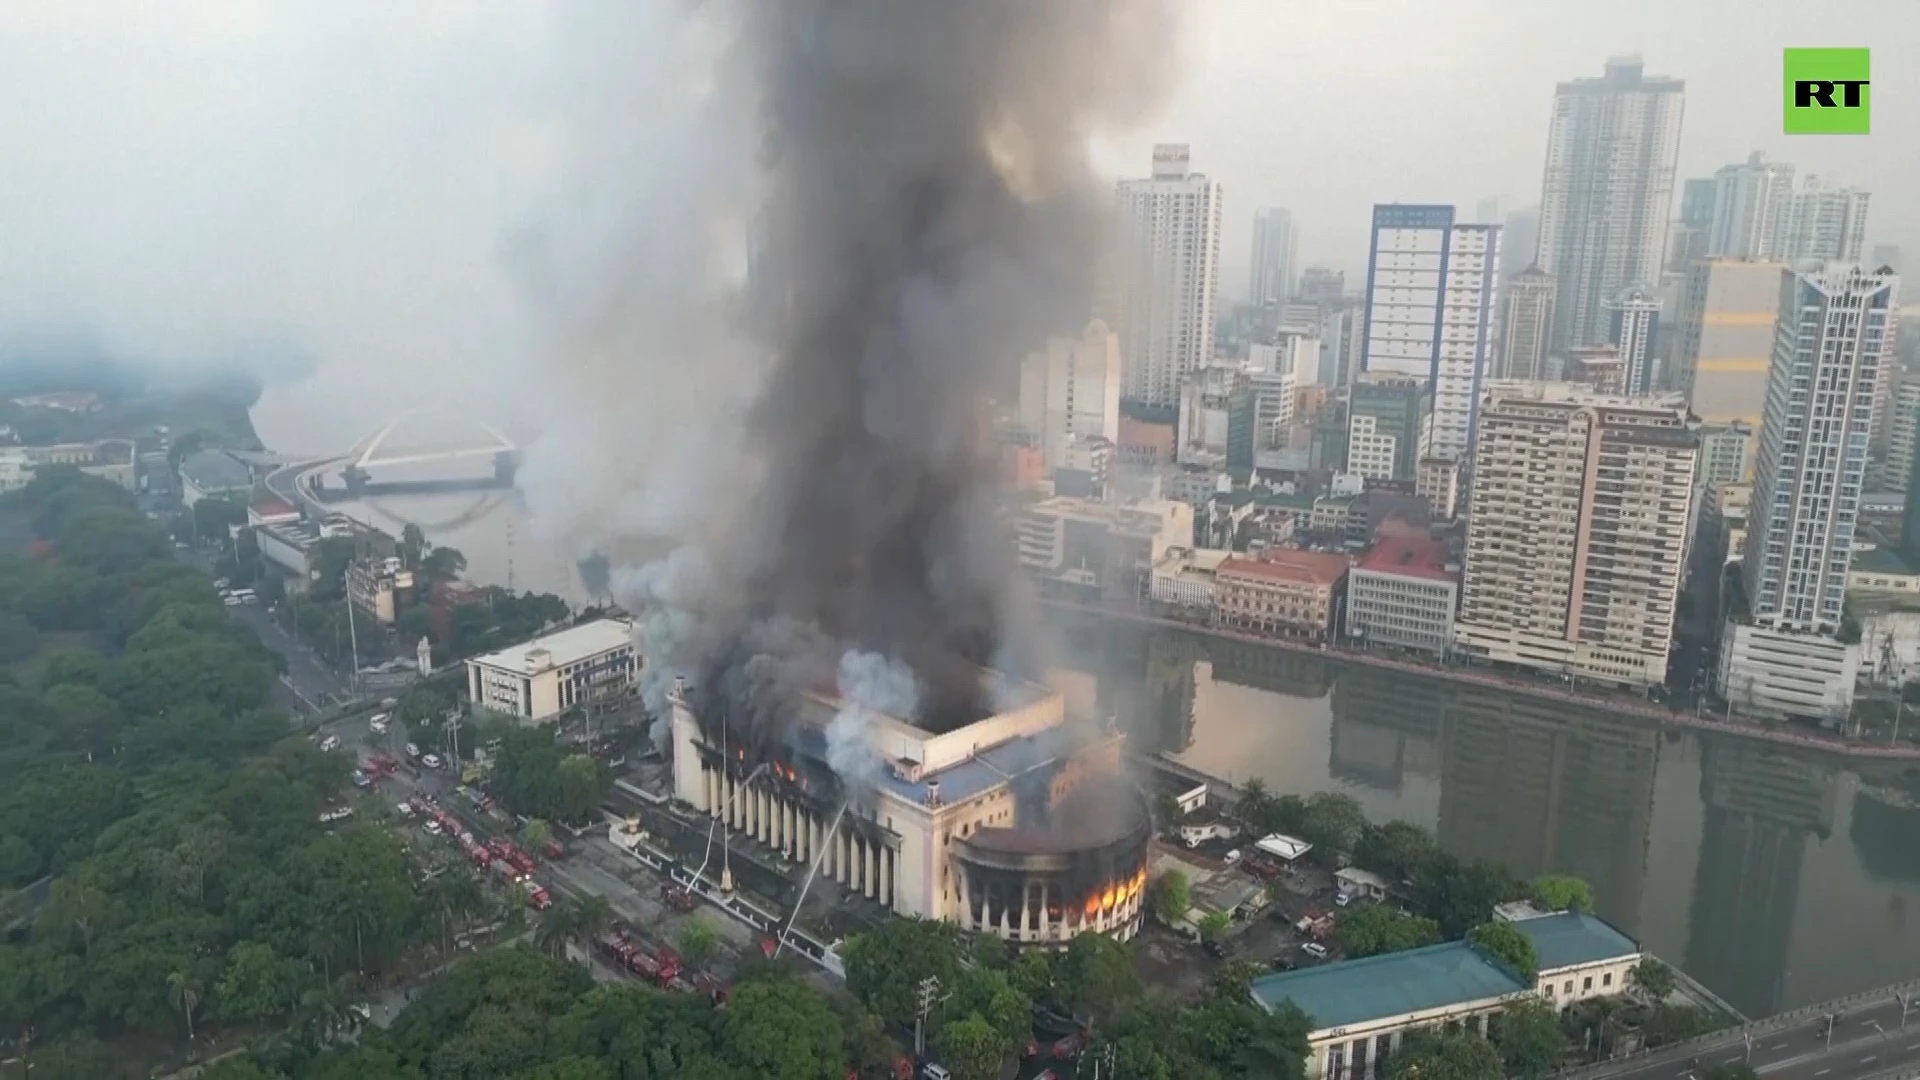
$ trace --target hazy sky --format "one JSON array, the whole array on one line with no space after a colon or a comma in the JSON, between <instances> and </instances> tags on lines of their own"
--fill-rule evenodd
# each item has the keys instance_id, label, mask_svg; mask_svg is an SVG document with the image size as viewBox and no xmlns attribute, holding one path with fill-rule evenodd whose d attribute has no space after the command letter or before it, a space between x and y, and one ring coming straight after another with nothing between
<instances>
[{"instance_id":1,"label":"hazy sky","mask_svg":"<svg viewBox=\"0 0 1920 1080\"><path fill-rule=\"evenodd\" d=\"M539 290L562 298L601 282L611 235L644 234L646 207L671 213L671 195L645 186L673 173L672 98L700 77L656 32L686 0L377 4L355 0L202 0L166 5L66 1L0 3L0 345L56 333L90 333L120 354L164 358L236 352L259 340L291 342L321 358L334 402L377 384L405 394L426 383L470 382L482 407L504 411L541 367L547 312L529 298L525 237L540 235ZM1302 224L1301 263L1362 268L1368 207L1375 201L1453 201L1468 213L1487 195L1511 209L1536 202L1554 83L1599 72L1609 53L1639 51L1651 71L1687 79L1681 177L1702 175L1755 149L1873 192L1869 241L1900 241L1920 260L1920 0L1192 0L1182 88L1152 124L1101 143L1099 161L1116 175L1144 173L1151 142L1190 142L1196 166L1226 184L1225 293L1243 290L1251 219L1257 205L1289 206ZM1780 48L1791 45L1875 46L1873 136L1788 138L1780 134Z\"/></svg>"}]
</instances>

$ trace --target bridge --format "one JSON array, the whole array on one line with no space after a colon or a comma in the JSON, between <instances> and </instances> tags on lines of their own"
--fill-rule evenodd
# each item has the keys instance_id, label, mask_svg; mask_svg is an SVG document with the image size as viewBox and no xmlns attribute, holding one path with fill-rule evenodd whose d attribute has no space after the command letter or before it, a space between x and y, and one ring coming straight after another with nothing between
<instances>
[{"instance_id":1,"label":"bridge","mask_svg":"<svg viewBox=\"0 0 1920 1080\"><path fill-rule=\"evenodd\" d=\"M342 453L291 460L266 478L268 489L280 499L316 514L325 514L330 503L373 496L502 490L512 488L520 459L520 447L492 426L469 417L434 409L414 409L393 418ZM445 420L483 435L486 445L449 449L413 449L382 455L393 433L401 427L423 417ZM473 460L491 460L493 475L453 479L379 479L373 474L376 469ZM328 486L327 475L338 470L345 487Z\"/></svg>"},{"instance_id":2,"label":"bridge","mask_svg":"<svg viewBox=\"0 0 1920 1080\"><path fill-rule=\"evenodd\" d=\"M1920 979L1799 1009L1676 1044L1562 1072L1560 1080L1694 1080L1708 1069L1745 1064L1765 1080L1903 1080L1920 1076Z\"/></svg>"}]
</instances>

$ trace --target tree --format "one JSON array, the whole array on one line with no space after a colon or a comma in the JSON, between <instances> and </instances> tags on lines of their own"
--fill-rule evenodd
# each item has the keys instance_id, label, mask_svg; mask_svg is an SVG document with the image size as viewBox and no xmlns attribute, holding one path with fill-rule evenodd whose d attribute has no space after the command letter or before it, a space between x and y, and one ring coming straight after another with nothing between
<instances>
[{"instance_id":1,"label":"tree","mask_svg":"<svg viewBox=\"0 0 1920 1080\"><path fill-rule=\"evenodd\" d=\"M1139 978L1128 952L1122 944L1102 934L1081 934L1073 939L1061 960L1057 972L1057 982L1063 1001L1079 1015L1085 1017L1090 1029L1097 1018L1107 1016L1124 1000L1139 992Z\"/></svg>"},{"instance_id":2,"label":"tree","mask_svg":"<svg viewBox=\"0 0 1920 1080\"><path fill-rule=\"evenodd\" d=\"M1240 789L1234 810L1235 814L1250 831L1260 834L1266 832L1265 825L1271 820L1274 804L1273 799L1263 779L1256 777L1247 781Z\"/></svg>"},{"instance_id":3,"label":"tree","mask_svg":"<svg viewBox=\"0 0 1920 1080\"><path fill-rule=\"evenodd\" d=\"M791 978L764 978L743 983L735 989L722 1016L723 1045L728 1058L749 1074L784 1080L841 1080L845 1070L840 1058L843 1040L839 1019L822 994Z\"/></svg>"},{"instance_id":4,"label":"tree","mask_svg":"<svg viewBox=\"0 0 1920 1080\"><path fill-rule=\"evenodd\" d=\"M544 849L553 836L551 826L542 818L535 817L529 819L522 828L522 839L527 846L536 851Z\"/></svg>"},{"instance_id":5,"label":"tree","mask_svg":"<svg viewBox=\"0 0 1920 1080\"><path fill-rule=\"evenodd\" d=\"M1250 961L1235 959L1227 962L1208 979L1202 993L1203 1001L1243 1002L1247 1000L1253 980L1261 974L1261 968Z\"/></svg>"},{"instance_id":6,"label":"tree","mask_svg":"<svg viewBox=\"0 0 1920 1080\"><path fill-rule=\"evenodd\" d=\"M1009 983L1036 1003L1051 1001L1054 985L1054 954L1046 950L1031 949L1020 952L1008 967Z\"/></svg>"},{"instance_id":7,"label":"tree","mask_svg":"<svg viewBox=\"0 0 1920 1080\"><path fill-rule=\"evenodd\" d=\"M1404 915L1384 905L1362 905L1349 908L1338 918L1334 934L1335 942L1341 951L1350 958L1359 958L1407 950L1437 943L1443 940L1438 924L1430 919Z\"/></svg>"},{"instance_id":8,"label":"tree","mask_svg":"<svg viewBox=\"0 0 1920 1080\"><path fill-rule=\"evenodd\" d=\"M543 952L556 957L564 957L566 944L578 930L578 907L570 900L564 900L551 906L541 913L535 929L535 943Z\"/></svg>"},{"instance_id":9,"label":"tree","mask_svg":"<svg viewBox=\"0 0 1920 1080\"><path fill-rule=\"evenodd\" d=\"M1406 1037L1401 1048L1388 1060L1388 1080L1486 1080L1504 1075L1500 1053L1491 1044L1477 1034L1463 1033L1437 1036L1425 1033L1416 1033Z\"/></svg>"},{"instance_id":10,"label":"tree","mask_svg":"<svg viewBox=\"0 0 1920 1080\"><path fill-rule=\"evenodd\" d=\"M429 546L423 532L417 524L408 521L403 527L398 543L398 552L404 563L410 569L419 569L422 558Z\"/></svg>"},{"instance_id":11,"label":"tree","mask_svg":"<svg viewBox=\"0 0 1920 1080\"><path fill-rule=\"evenodd\" d=\"M1587 1001L1581 1006L1589 1022L1589 1029L1596 1034L1594 1045L1596 1058L1609 1057L1615 1043L1614 1036L1623 1019L1624 1009L1621 1000L1615 997L1601 997Z\"/></svg>"},{"instance_id":12,"label":"tree","mask_svg":"<svg viewBox=\"0 0 1920 1080\"><path fill-rule=\"evenodd\" d=\"M1395 820L1379 826L1369 824L1364 828L1353 852L1356 863L1390 880L1411 880L1436 850L1436 842L1429 830L1405 821Z\"/></svg>"},{"instance_id":13,"label":"tree","mask_svg":"<svg viewBox=\"0 0 1920 1080\"><path fill-rule=\"evenodd\" d=\"M1537 956L1532 941L1508 922L1489 922L1476 927L1467 934L1467 939L1484 953L1505 964L1526 982L1532 982L1537 971Z\"/></svg>"},{"instance_id":14,"label":"tree","mask_svg":"<svg viewBox=\"0 0 1920 1080\"><path fill-rule=\"evenodd\" d=\"M1630 976L1631 984L1651 1001L1656 1003L1664 1001L1674 993L1677 981L1673 972L1665 963L1654 957L1647 956L1637 963Z\"/></svg>"},{"instance_id":15,"label":"tree","mask_svg":"<svg viewBox=\"0 0 1920 1080\"><path fill-rule=\"evenodd\" d=\"M681 954L691 968L703 968L715 957L720 944L719 932L705 919L695 916L682 926L678 935L678 945Z\"/></svg>"},{"instance_id":16,"label":"tree","mask_svg":"<svg viewBox=\"0 0 1920 1080\"><path fill-rule=\"evenodd\" d=\"M1531 884L1532 900L1548 911L1586 912L1592 907L1590 886L1584 879L1570 875L1546 874L1535 878Z\"/></svg>"},{"instance_id":17,"label":"tree","mask_svg":"<svg viewBox=\"0 0 1920 1080\"><path fill-rule=\"evenodd\" d=\"M908 1027L918 1012L919 985L929 977L937 979L942 986L951 987L956 983L965 946L958 928L948 923L908 918L894 918L867 932L850 936L843 949L848 991L867 1008L891 1023Z\"/></svg>"},{"instance_id":18,"label":"tree","mask_svg":"<svg viewBox=\"0 0 1920 1080\"><path fill-rule=\"evenodd\" d=\"M176 970L167 977L167 991L169 1000L173 1005L185 1018L189 1042L194 1039L193 1016L200 1002L200 991L196 982L188 976Z\"/></svg>"},{"instance_id":19,"label":"tree","mask_svg":"<svg viewBox=\"0 0 1920 1080\"><path fill-rule=\"evenodd\" d=\"M1561 1026L1558 1009L1540 997L1528 997L1511 1005L1500 1017L1495 1043L1506 1066L1508 1075L1525 1080L1544 1080L1558 1071L1568 1045Z\"/></svg>"},{"instance_id":20,"label":"tree","mask_svg":"<svg viewBox=\"0 0 1920 1080\"><path fill-rule=\"evenodd\" d=\"M1230 918L1225 912L1208 912L1198 921L1197 928L1202 941L1217 941L1227 933L1231 923Z\"/></svg>"},{"instance_id":21,"label":"tree","mask_svg":"<svg viewBox=\"0 0 1920 1080\"><path fill-rule=\"evenodd\" d=\"M1190 882L1185 874L1178 870L1170 870L1155 880L1153 888L1152 909L1157 919L1169 926L1178 926L1185 918L1192 906Z\"/></svg>"},{"instance_id":22,"label":"tree","mask_svg":"<svg viewBox=\"0 0 1920 1080\"><path fill-rule=\"evenodd\" d=\"M1300 829L1303 838L1316 846L1318 856L1329 864L1341 854L1351 853L1357 845L1367 822L1363 808L1354 797L1341 792L1318 792L1307 799Z\"/></svg>"},{"instance_id":23,"label":"tree","mask_svg":"<svg viewBox=\"0 0 1920 1080\"><path fill-rule=\"evenodd\" d=\"M939 1052L941 1061L957 1080L994 1080L999 1074L1006 1055L1002 1036L985 1020L977 1016L971 1016L945 1025L935 1034L934 1043Z\"/></svg>"},{"instance_id":24,"label":"tree","mask_svg":"<svg viewBox=\"0 0 1920 1080\"><path fill-rule=\"evenodd\" d=\"M1642 1026L1643 1035L1650 1046L1666 1045L1712 1032L1716 1026L1711 1016L1705 1010L1691 1006L1674 1004L1664 1000L1653 1006Z\"/></svg>"}]
</instances>

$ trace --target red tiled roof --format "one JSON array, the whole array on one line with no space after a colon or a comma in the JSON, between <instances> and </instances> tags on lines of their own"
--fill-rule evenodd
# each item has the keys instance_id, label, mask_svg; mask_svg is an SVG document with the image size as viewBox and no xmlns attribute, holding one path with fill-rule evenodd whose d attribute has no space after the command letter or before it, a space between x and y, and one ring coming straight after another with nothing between
<instances>
[{"instance_id":1,"label":"red tiled roof","mask_svg":"<svg viewBox=\"0 0 1920 1080\"><path fill-rule=\"evenodd\" d=\"M1379 540L1364 556L1359 565L1362 570L1444 581L1455 581L1459 575L1446 569L1447 549L1443 542L1430 536L1395 536Z\"/></svg>"},{"instance_id":2,"label":"red tiled roof","mask_svg":"<svg viewBox=\"0 0 1920 1080\"><path fill-rule=\"evenodd\" d=\"M1321 585L1335 585L1347 572L1349 564L1346 558L1337 554L1282 549L1269 551L1265 559L1260 560L1231 557L1221 563L1217 571L1218 576L1240 575L1278 581L1305 582Z\"/></svg>"}]
</instances>

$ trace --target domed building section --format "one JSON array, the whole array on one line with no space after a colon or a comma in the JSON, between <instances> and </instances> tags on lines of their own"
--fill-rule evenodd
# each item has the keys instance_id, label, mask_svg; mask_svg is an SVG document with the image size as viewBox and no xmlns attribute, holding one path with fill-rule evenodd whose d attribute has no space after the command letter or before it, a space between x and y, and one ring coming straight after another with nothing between
<instances>
[{"instance_id":1,"label":"domed building section","mask_svg":"<svg viewBox=\"0 0 1920 1080\"><path fill-rule=\"evenodd\" d=\"M958 920L967 930L996 935L1011 944L1058 948L1084 932L1109 933L1124 940L1138 932L1144 903L1151 818L1144 796L1115 772L1088 777L1044 803L1033 802L1013 827L981 827L953 843L952 853L961 889Z\"/></svg>"}]
</instances>

